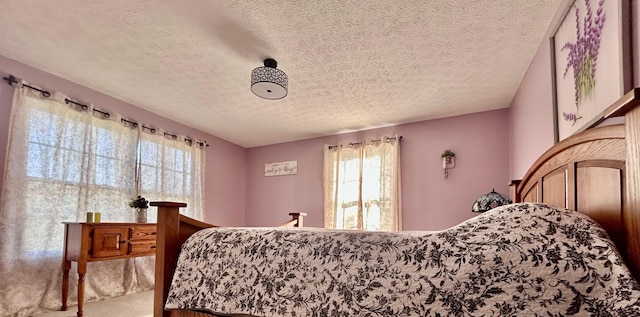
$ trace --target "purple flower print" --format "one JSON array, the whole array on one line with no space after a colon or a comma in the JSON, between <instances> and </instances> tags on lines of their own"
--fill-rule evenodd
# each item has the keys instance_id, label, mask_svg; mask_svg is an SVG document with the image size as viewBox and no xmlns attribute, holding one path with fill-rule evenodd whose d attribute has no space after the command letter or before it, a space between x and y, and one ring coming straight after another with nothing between
<instances>
[{"instance_id":1,"label":"purple flower print","mask_svg":"<svg viewBox=\"0 0 640 317\"><path fill-rule=\"evenodd\" d=\"M591 0L584 0L586 10L586 14L582 21L582 30L580 20L580 10L575 6L576 38L576 43L566 42L561 49L561 51L568 50L567 63L563 76L564 79L571 68L573 73L574 81L575 104L578 111L582 100L593 95L596 82L595 74L597 63L598 52L600 47L602 31L606 20L606 16L603 7L605 0L600 0L594 16L591 6ZM574 122L580 118L579 114L573 114L573 116L565 116L565 120Z\"/></svg>"},{"instance_id":2,"label":"purple flower print","mask_svg":"<svg viewBox=\"0 0 640 317\"><path fill-rule=\"evenodd\" d=\"M572 122L572 126L575 125L576 121L582 118L579 114L571 113L567 113L563 112L563 116L565 121L570 122Z\"/></svg>"}]
</instances>

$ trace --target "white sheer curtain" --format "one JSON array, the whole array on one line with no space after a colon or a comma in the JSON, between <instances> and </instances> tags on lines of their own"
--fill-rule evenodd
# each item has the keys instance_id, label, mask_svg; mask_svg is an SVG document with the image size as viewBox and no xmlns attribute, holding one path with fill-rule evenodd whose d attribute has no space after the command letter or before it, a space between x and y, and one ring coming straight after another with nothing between
<instances>
[{"instance_id":1,"label":"white sheer curtain","mask_svg":"<svg viewBox=\"0 0 640 317\"><path fill-rule=\"evenodd\" d=\"M181 209L181 213L194 218L202 220L204 216L204 172L205 152L204 147L195 140L191 140L159 129L152 130L145 128L140 136L139 183L139 194L151 201L157 200L187 203L187 208ZM149 222L156 222L157 214L149 213Z\"/></svg>"},{"instance_id":2,"label":"white sheer curtain","mask_svg":"<svg viewBox=\"0 0 640 317\"><path fill-rule=\"evenodd\" d=\"M324 188L324 224L326 228L397 231L401 230L401 223L402 215L400 179L401 175L400 160L400 144L398 136L393 137L383 137L379 140L367 141L359 143L334 146L324 145L324 170L323 174Z\"/></svg>"},{"instance_id":3,"label":"white sheer curtain","mask_svg":"<svg viewBox=\"0 0 640 317\"><path fill-rule=\"evenodd\" d=\"M61 270L64 222L84 221L87 211L102 211L102 221L134 222L135 216L126 203L135 195L135 177L138 131L123 125L117 115L107 118L89 108L83 111L78 105L64 103L65 96L57 93L46 99L39 92L18 86L15 91L3 188L0 203L0 316L26 316L35 311L46 309L59 309L61 304ZM107 297L153 288L154 258L143 258L90 263L86 279L85 300ZM77 303L77 276L75 262L70 275L69 305Z\"/></svg>"}]
</instances>

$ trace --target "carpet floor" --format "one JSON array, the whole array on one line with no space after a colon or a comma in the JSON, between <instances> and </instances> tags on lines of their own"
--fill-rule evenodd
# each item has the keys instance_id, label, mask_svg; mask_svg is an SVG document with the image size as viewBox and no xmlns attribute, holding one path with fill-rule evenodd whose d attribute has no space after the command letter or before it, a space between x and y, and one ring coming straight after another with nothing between
<instances>
[{"instance_id":1,"label":"carpet floor","mask_svg":"<svg viewBox=\"0 0 640 317\"><path fill-rule=\"evenodd\" d=\"M89 317L153 317L153 290L122 296L100 301L88 302L84 303L84 316ZM52 311L35 314L31 317L75 317L77 312L77 306L70 306L67 311Z\"/></svg>"}]
</instances>

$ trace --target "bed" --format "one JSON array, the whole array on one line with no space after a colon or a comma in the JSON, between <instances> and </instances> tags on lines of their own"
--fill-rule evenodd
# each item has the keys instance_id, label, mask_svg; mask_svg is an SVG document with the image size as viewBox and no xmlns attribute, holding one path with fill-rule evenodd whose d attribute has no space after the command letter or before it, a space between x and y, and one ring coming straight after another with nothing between
<instances>
[{"instance_id":1,"label":"bed","mask_svg":"<svg viewBox=\"0 0 640 317\"><path fill-rule=\"evenodd\" d=\"M156 202L151 204L158 207L158 240L154 316L234 316L338 316L361 315L365 316L468 315L535 315L554 316L580 314L640 315L640 288L635 278L640 274L640 110L638 103L640 90L634 89L606 110L603 117L625 116L625 124L589 129L566 139L546 151L532 166L522 180L512 182L512 197L517 204L500 207L441 232L372 233L368 234L320 229L230 228L202 230L213 226L179 215L180 203ZM302 215L294 215L286 226L303 227ZM238 261L246 255L254 266ZM214 278L202 279L212 273L221 274ZM427 276L419 272L428 268L432 270ZM568 237L576 242L571 244L561 240ZM186 265L184 259L191 259L196 264ZM385 252L395 254L390 257L379 256ZM243 240L249 247L238 247ZM218 298L210 302L209 295L214 295ZM181 263L177 259L182 246ZM339 300L326 294L338 295Z\"/></svg>"}]
</instances>

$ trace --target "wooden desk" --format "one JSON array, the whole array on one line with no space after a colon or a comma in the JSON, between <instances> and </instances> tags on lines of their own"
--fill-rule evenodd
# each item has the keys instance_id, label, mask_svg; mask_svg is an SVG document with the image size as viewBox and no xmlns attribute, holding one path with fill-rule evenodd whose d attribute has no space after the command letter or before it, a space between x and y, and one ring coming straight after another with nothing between
<instances>
[{"instance_id":1,"label":"wooden desk","mask_svg":"<svg viewBox=\"0 0 640 317\"><path fill-rule=\"evenodd\" d=\"M62 288L62 311L66 311L69 285L69 273L72 261L77 262L78 282L78 317L83 316L84 286L87 262L101 261L146 256L154 256L156 251L156 223L87 223L65 222L65 236L62 266L63 275Z\"/></svg>"}]
</instances>

